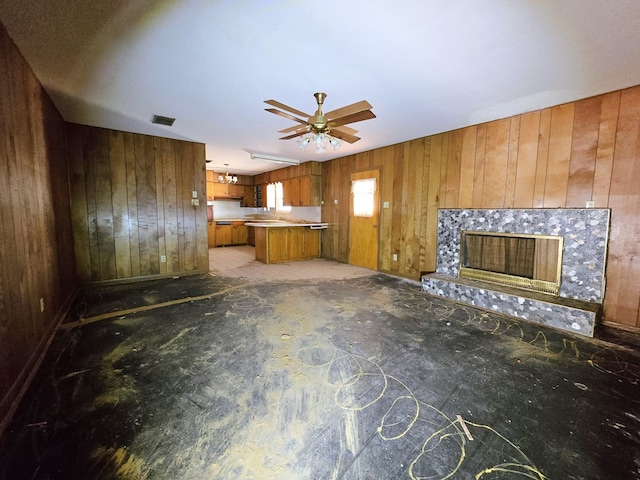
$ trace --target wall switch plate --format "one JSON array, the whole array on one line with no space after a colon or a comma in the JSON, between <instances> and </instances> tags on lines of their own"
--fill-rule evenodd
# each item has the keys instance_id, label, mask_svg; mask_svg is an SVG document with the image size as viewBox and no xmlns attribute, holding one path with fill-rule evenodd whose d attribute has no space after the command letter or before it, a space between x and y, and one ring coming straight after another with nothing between
<instances>
[{"instance_id":1,"label":"wall switch plate","mask_svg":"<svg viewBox=\"0 0 640 480\"><path fill-rule=\"evenodd\" d=\"M166 263L166 257L165 255L161 255L160 258L160 262L162 263Z\"/></svg>"},{"instance_id":2,"label":"wall switch plate","mask_svg":"<svg viewBox=\"0 0 640 480\"><path fill-rule=\"evenodd\" d=\"M40 298L40 311L41 313L44 312L45 307L44 302L44 298Z\"/></svg>"},{"instance_id":3,"label":"wall switch plate","mask_svg":"<svg viewBox=\"0 0 640 480\"><path fill-rule=\"evenodd\" d=\"M386 202L383 202L383 208L389 208L389 204L390 205L388 201L384 201Z\"/></svg>"},{"instance_id":4,"label":"wall switch plate","mask_svg":"<svg viewBox=\"0 0 640 480\"><path fill-rule=\"evenodd\" d=\"M398 256L395 252L393 255L393 261L397 261L398 260Z\"/></svg>"},{"instance_id":5,"label":"wall switch plate","mask_svg":"<svg viewBox=\"0 0 640 480\"><path fill-rule=\"evenodd\" d=\"M334 204L338 205L336 204L338 204L338 199L334 199Z\"/></svg>"},{"instance_id":6,"label":"wall switch plate","mask_svg":"<svg viewBox=\"0 0 640 480\"><path fill-rule=\"evenodd\" d=\"M192 190L192 198L194 199L198 198L198 192L194 190L193 192Z\"/></svg>"}]
</instances>

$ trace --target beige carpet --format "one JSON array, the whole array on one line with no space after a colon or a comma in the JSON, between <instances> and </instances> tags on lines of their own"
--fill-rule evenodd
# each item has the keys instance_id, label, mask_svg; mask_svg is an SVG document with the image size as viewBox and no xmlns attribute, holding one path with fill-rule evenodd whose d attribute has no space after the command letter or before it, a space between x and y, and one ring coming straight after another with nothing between
<instances>
[{"instance_id":1,"label":"beige carpet","mask_svg":"<svg viewBox=\"0 0 640 480\"><path fill-rule=\"evenodd\" d=\"M210 274L215 275L243 278L256 281L268 279L287 280L335 279L345 279L362 277L376 274L376 271L319 258L308 260L271 264L265 264L256 260L254 246L237 246L235 247L221 247L209 249L209 260Z\"/></svg>"}]
</instances>

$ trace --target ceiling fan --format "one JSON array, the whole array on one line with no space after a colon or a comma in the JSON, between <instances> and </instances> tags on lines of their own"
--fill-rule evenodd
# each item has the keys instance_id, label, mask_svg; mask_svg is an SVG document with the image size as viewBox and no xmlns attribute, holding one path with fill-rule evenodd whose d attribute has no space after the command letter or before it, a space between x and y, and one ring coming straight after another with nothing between
<instances>
[{"instance_id":1,"label":"ceiling fan","mask_svg":"<svg viewBox=\"0 0 640 480\"><path fill-rule=\"evenodd\" d=\"M365 100L363 100L323 114L322 107L327 94L319 92L314 94L317 104L317 109L313 116L274 100L265 100L267 104L278 108L268 108L264 110L299 123L293 126L279 131L281 133L291 133L279 139L285 140L303 136L307 134L313 134L298 140L302 149L312 141L316 141L319 146L318 152L324 151L324 147L319 144L324 144L324 140L328 138L334 148L339 148L339 142L333 140L337 139L352 143L361 139L355 135L358 131L345 125L377 117L371 111L372 106Z\"/></svg>"}]
</instances>

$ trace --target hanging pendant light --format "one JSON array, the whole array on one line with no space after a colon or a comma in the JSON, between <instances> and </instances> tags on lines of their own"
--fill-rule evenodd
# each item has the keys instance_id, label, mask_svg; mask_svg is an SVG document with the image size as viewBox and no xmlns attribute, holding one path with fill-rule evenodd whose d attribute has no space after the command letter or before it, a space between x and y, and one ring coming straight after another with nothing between
<instances>
[{"instance_id":1,"label":"hanging pendant light","mask_svg":"<svg viewBox=\"0 0 640 480\"><path fill-rule=\"evenodd\" d=\"M225 173L224 175L220 174L218 178L219 183L228 184L236 184L238 181L238 176L234 175L228 173L228 168L229 164L224 164L225 166Z\"/></svg>"}]
</instances>

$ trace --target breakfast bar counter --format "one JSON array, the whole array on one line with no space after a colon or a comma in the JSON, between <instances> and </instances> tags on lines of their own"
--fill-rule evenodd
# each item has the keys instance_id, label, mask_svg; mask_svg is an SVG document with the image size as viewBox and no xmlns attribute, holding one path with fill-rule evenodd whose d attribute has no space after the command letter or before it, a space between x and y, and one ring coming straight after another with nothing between
<instances>
[{"instance_id":1,"label":"breakfast bar counter","mask_svg":"<svg viewBox=\"0 0 640 480\"><path fill-rule=\"evenodd\" d=\"M300 260L320 257L320 230L327 228L327 223L313 222L255 221L244 224L249 227L255 227L255 255L257 260L266 263L274 263Z\"/></svg>"}]
</instances>

